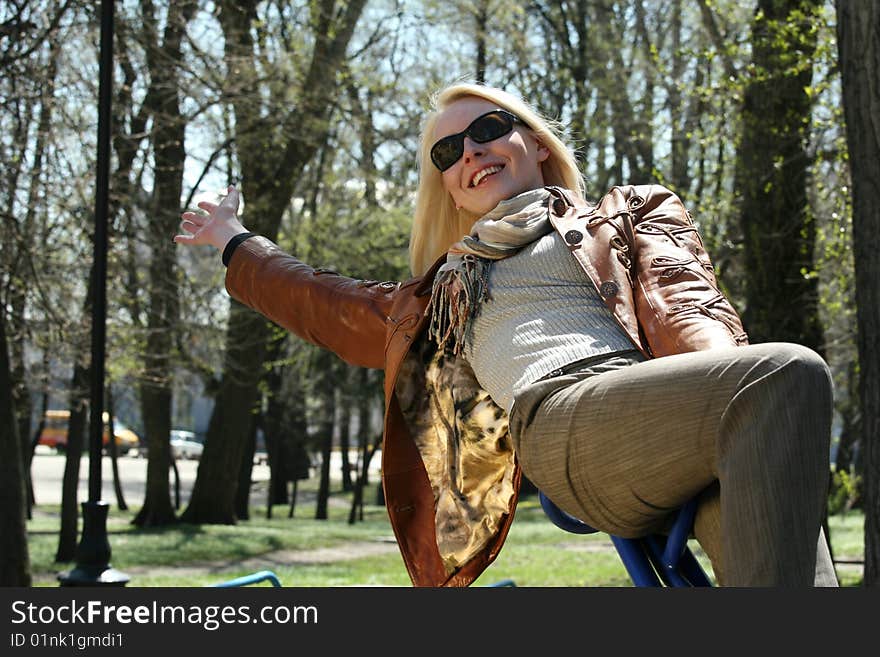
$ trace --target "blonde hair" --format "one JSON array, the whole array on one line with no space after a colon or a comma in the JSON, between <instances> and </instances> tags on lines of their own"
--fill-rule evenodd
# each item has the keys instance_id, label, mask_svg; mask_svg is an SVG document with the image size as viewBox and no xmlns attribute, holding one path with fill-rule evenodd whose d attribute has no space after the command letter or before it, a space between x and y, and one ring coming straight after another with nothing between
<instances>
[{"instance_id":1,"label":"blonde hair","mask_svg":"<svg viewBox=\"0 0 880 657\"><path fill-rule=\"evenodd\" d=\"M468 97L481 98L515 114L526 124L537 139L550 150L550 156L541 164L544 184L563 187L573 191L580 197L584 197L584 180L578 168L573 151L560 139L558 124L542 116L521 99L503 90L479 84L462 82L444 88L433 97L433 109L426 119L421 134L419 152L419 167L420 175L409 248L410 265L414 275L422 275L454 243L467 234L478 217L465 210L456 209L454 202L443 186L441 172L433 165L430 156L435 126L440 113L455 101Z\"/></svg>"}]
</instances>

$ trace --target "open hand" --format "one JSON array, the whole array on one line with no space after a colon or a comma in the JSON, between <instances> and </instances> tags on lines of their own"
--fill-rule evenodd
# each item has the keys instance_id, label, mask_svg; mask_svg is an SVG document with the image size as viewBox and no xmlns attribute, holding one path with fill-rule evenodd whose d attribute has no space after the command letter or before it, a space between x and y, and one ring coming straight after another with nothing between
<instances>
[{"instance_id":1,"label":"open hand","mask_svg":"<svg viewBox=\"0 0 880 657\"><path fill-rule=\"evenodd\" d=\"M240 198L238 190L232 186L228 186L226 197L218 204L207 201L198 202L197 206L207 214L189 210L181 214L180 233L172 238L175 243L193 246L198 245L211 245L221 251L231 238L240 233L247 232L243 225L239 221L237 215Z\"/></svg>"}]
</instances>

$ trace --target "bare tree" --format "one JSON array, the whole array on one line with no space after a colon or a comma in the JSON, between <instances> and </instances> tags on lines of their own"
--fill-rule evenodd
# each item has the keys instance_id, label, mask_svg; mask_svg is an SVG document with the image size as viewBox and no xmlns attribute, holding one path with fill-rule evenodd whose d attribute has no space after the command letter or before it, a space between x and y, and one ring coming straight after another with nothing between
<instances>
[{"instance_id":1,"label":"bare tree","mask_svg":"<svg viewBox=\"0 0 880 657\"><path fill-rule=\"evenodd\" d=\"M161 43L153 3L145 1L141 3L149 76L153 123L151 135L155 161L153 192L147 216L152 245L152 256L149 268L149 298L144 375L140 390L148 450L147 492L143 506L133 522L142 526L163 525L177 521L169 492L172 374L174 367L174 332L178 319L178 285L176 275L176 252L168 236L173 234L179 222L185 154L184 145L186 123L182 115L178 70L182 58L181 47L187 23L195 9L195 2L176 2L169 5Z\"/></svg>"},{"instance_id":2,"label":"bare tree","mask_svg":"<svg viewBox=\"0 0 880 657\"><path fill-rule=\"evenodd\" d=\"M347 48L366 1L354 0L346 3L324 0L310 5L309 29L313 44L301 79L279 82L280 71L265 74L266 86L262 86L258 70L263 42L256 37L257 1L220 2L219 19L223 30L226 66L237 86L230 90L235 117L237 154L242 170L241 188L247 204L246 225L271 239L276 239L284 209L288 206L298 176L325 141L330 127L331 109L340 90L337 77L344 65ZM266 320L235 301L231 302L223 374L206 437L205 447L189 505L181 518L194 523L234 523L236 518L235 503L240 468L258 397L257 390L271 330ZM271 101L271 122L259 100L268 96ZM293 91L297 102L289 101Z\"/></svg>"},{"instance_id":3,"label":"bare tree","mask_svg":"<svg viewBox=\"0 0 880 657\"><path fill-rule=\"evenodd\" d=\"M9 258L4 267L7 271L3 294L10 309L8 318L10 329L7 339L9 343L12 393L25 462L24 472L28 494L28 517L33 496L29 466L33 452L31 445L31 421L33 412L26 357L28 346L34 340L28 317L32 310L28 305L28 288L34 283L34 269L31 265L35 249L31 239L37 231L39 221L46 208L45 198L46 158L51 146L52 119L55 106L55 86L58 69L57 60L60 49L59 31L53 29L43 36L45 40L44 52L32 62L9 62L9 69L18 68L14 64L24 64L24 70L10 71L10 91L18 91L21 97L8 99L10 112L14 116L16 149L20 149L13 158L15 164L9 167L7 208L11 225L15 225L15 233L6 241ZM25 173L22 169L24 145L34 128L31 168L27 173L27 199L23 211L16 212L15 198L19 192L18 184ZM14 28L15 22L3 24L8 28Z\"/></svg>"}]
</instances>

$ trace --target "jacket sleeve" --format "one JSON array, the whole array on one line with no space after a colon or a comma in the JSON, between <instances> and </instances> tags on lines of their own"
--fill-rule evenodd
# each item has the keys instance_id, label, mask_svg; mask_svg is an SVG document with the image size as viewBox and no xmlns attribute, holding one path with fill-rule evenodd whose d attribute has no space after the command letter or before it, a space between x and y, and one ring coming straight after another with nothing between
<instances>
[{"instance_id":1,"label":"jacket sleeve","mask_svg":"<svg viewBox=\"0 0 880 657\"><path fill-rule=\"evenodd\" d=\"M231 256L226 275L226 289L232 297L288 330L317 346L331 350L348 363L359 366L380 369L384 367L384 354L386 323L398 283L357 280L311 267L284 252L270 240L262 237L251 237L240 244Z\"/></svg>"},{"instance_id":2,"label":"jacket sleeve","mask_svg":"<svg viewBox=\"0 0 880 657\"><path fill-rule=\"evenodd\" d=\"M621 187L633 221L634 261L636 278L634 285L636 311L650 349L655 356L747 344L748 340L739 316L718 286L713 267L689 213L676 194L659 185Z\"/></svg>"}]
</instances>

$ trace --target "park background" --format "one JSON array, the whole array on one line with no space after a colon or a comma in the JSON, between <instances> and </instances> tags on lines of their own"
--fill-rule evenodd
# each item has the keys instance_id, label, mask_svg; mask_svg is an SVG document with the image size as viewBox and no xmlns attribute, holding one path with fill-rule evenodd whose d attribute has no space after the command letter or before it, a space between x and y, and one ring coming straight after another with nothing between
<instances>
[{"instance_id":1,"label":"park background","mask_svg":"<svg viewBox=\"0 0 880 657\"><path fill-rule=\"evenodd\" d=\"M144 501L129 509L122 484L103 487L115 567L138 569L131 585L197 584L247 571L252 555L391 541L377 479L367 468L379 456L382 407L382 372L354 368L286 333L228 298L219 257L208 249L182 249L172 244L182 210L236 182L243 194L243 223L311 264L376 282L407 278L407 245L416 179L418 131L432 92L457 79L484 81L531 99L576 144L590 199L618 184L655 182L680 194L706 241L721 285L740 311L752 342L783 340L807 345L826 357L835 378L835 410L829 527L836 559L864 566L844 583L873 586L880 578L880 496L878 492L878 250L878 60L880 11L873 2L802 0L656 0L288 1L115 2L111 136L105 409L140 436L146 453ZM53 575L75 563L88 434L100 15L100 2L5 2L0 9L0 161L2 366L0 370L0 585L56 584ZM524 495L503 560L514 557L521 536L526 565L488 572L536 585L626 585L613 553L604 550L617 574L605 578L592 570L603 542L574 559L531 495ZM337 583L407 584L403 562L392 550L379 565L370 557L340 560ZM181 501L169 437L172 429L193 431L205 447L191 486ZM59 503L44 504L29 475L37 458L64 459ZM70 410L65 454L37 454L42 420L49 409ZM180 571L151 580L163 565L242 562L185 580ZM288 583L327 584L328 563L319 562L314 579L298 567L285 571ZM254 479L254 455L266 449L269 478Z\"/></svg>"}]
</instances>

